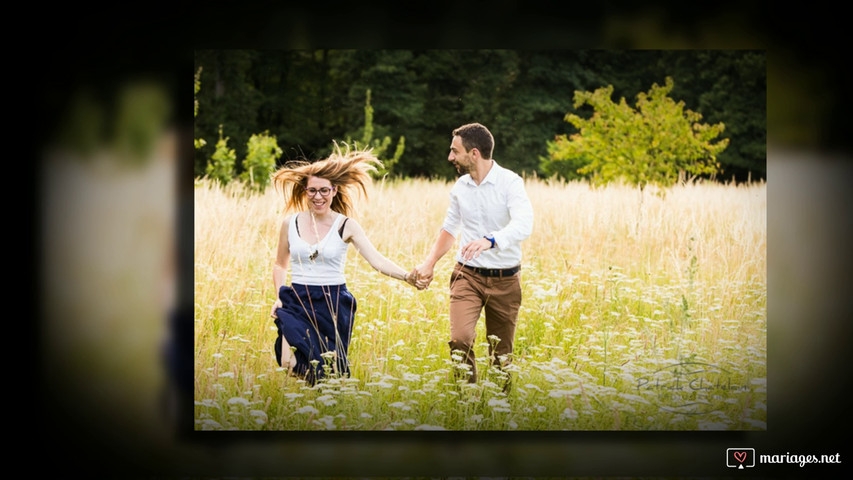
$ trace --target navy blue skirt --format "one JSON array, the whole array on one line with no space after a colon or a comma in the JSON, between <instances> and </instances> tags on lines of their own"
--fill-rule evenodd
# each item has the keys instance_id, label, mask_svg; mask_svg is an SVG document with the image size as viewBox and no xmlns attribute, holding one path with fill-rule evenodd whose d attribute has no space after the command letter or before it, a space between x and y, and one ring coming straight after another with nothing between
<instances>
[{"instance_id":1,"label":"navy blue skirt","mask_svg":"<svg viewBox=\"0 0 853 480\"><path fill-rule=\"evenodd\" d=\"M357 307L356 300L344 285L319 286L295 284L289 286L283 285L278 292L283 306L277 309L275 323L278 328L278 338L275 344L277 361L281 366L281 340L282 336L295 350L296 365L293 370L312 384L329 374L336 375L349 375L349 367L347 356L352 330L352 323ZM316 365L311 364L312 360L317 360ZM327 352L334 352L333 357Z\"/></svg>"}]
</instances>

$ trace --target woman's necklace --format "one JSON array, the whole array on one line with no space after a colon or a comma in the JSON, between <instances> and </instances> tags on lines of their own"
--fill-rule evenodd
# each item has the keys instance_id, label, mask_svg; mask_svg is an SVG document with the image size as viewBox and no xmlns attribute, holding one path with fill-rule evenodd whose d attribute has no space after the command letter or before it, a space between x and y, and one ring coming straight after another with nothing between
<instances>
[{"instance_id":1,"label":"woman's necklace","mask_svg":"<svg viewBox=\"0 0 853 480\"><path fill-rule=\"evenodd\" d=\"M317 226L315 217L313 212L309 212L311 216L312 225L315 235L317 242L315 245L315 249L309 256L309 258L313 263L318 256L322 247L320 244L321 240Z\"/></svg>"}]
</instances>

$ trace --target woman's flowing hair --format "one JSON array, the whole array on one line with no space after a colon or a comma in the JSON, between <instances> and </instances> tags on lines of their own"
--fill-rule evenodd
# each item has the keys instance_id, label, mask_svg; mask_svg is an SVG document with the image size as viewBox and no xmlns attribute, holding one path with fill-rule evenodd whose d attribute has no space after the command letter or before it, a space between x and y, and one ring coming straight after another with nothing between
<instances>
[{"instance_id":1,"label":"woman's flowing hair","mask_svg":"<svg viewBox=\"0 0 853 480\"><path fill-rule=\"evenodd\" d=\"M344 152L335 142L334 151L328 158L314 162L299 161L289 162L275 172L272 177L276 190L283 195L286 211L300 211L307 208L307 195L305 191L308 178L312 176L326 179L338 190L329 208L348 217L356 216L355 201L359 195L367 199L367 188L372 181L370 173L382 167L382 163L371 153L373 149L351 150L348 145Z\"/></svg>"}]
</instances>

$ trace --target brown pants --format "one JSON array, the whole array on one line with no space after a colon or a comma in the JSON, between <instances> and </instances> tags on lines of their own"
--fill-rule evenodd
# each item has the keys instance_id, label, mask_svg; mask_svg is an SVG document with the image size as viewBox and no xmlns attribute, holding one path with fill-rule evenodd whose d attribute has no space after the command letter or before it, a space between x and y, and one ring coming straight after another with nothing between
<instances>
[{"instance_id":1,"label":"brown pants","mask_svg":"<svg viewBox=\"0 0 853 480\"><path fill-rule=\"evenodd\" d=\"M522 298L520 279L520 272L508 277L489 277L481 275L462 267L458 262L450 278L450 315L451 339L449 343L451 351L460 351L464 362L470 366L469 382L477 382L477 376L474 351L477 320L485 309L485 323L487 339L489 344L489 355L495 365L505 366L510 363L517 320ZM491 336L496 336L499 340L494 340Z\"/></svg>"}]
</instances>

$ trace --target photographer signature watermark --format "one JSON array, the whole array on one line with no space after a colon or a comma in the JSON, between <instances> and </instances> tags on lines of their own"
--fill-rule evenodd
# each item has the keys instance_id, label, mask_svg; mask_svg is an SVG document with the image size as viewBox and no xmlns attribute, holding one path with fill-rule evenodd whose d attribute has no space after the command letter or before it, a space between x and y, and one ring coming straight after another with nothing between
<instances>
[{"instance_id":1,"label":"photographer signature watermark","mask_svg":"<svg viewBox=\"0 0 853 480\"><path fill-rule=\"evenodd\" d=\"M662 405L661 409L681 414L694 415L709 413L713 408L701 399L696 398L698 393L731 393L752 391L749 386L732 380L733 375L728 371L716 365L695 361L687 361L669 365L652 372L648 375L637 379L636 387L638 391L653 391L661 393L661 399L676 400L676 404L670 405Z\"/></svg>"}]
</instances>

